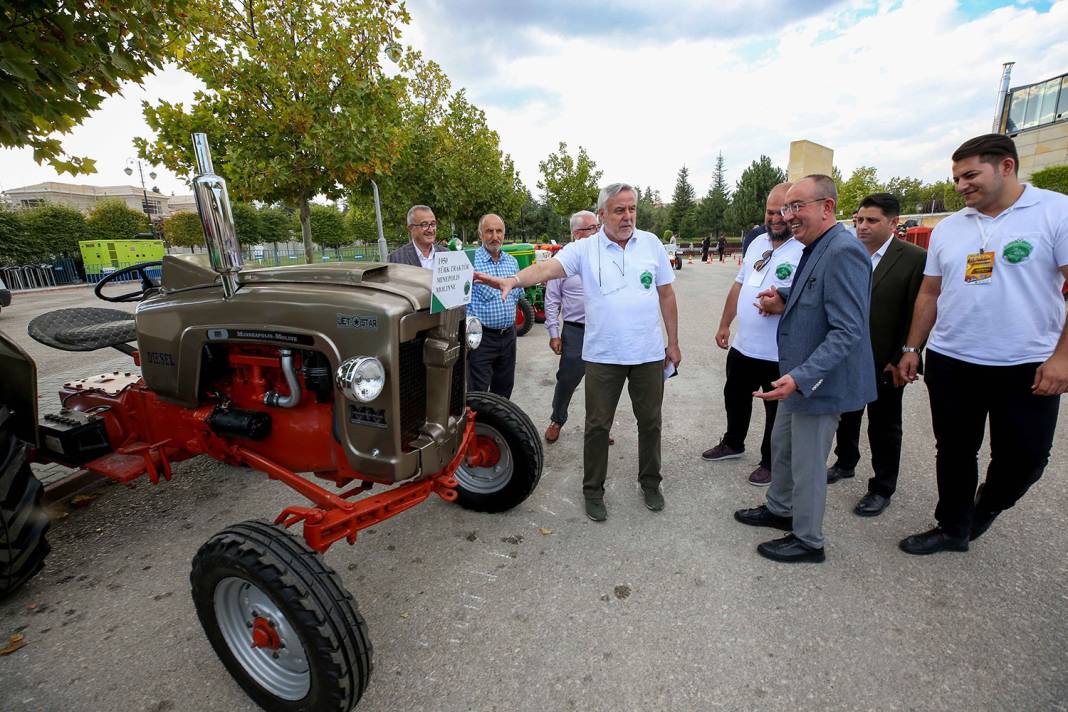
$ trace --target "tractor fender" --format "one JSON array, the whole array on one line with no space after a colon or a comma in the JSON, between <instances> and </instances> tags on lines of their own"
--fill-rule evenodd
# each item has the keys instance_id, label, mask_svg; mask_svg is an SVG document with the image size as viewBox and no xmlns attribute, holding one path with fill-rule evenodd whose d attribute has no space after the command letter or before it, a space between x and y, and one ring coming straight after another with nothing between
<instances>
[{"instance_id":1,"label":"tractor fender","mask_svg":"<svg viewBox=\"0 0 1068 712\"><path fill-rule=\"evenodd\" d=\"M11 412L10 429L19 439L35 447L39 446L37 428L37 372L36 365L32 358L5 333L0 330L0 404L6 405Z\"/></svg>"}]
</instances>

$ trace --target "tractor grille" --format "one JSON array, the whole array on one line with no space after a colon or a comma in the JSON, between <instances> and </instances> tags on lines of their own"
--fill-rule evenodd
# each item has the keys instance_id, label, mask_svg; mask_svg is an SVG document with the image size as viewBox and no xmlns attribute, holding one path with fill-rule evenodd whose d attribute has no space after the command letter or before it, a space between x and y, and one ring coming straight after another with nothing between
<instances>
[{"instance_id":1,"label":"tractor grille","mask_svg":"<svg viewBox=\"0 0 1068 712\"><path fill-rule=\"evenodd\" d=\"M423 346L426 338L425 334L419 334L414 340L400 344L399 356L399 376L398 380L400 391L399 399L400 413L401 441L403 449L409 449L413 440L417 438L426 420L426 408L427 386L426 369L423 362Z\"/></svg>"},{"instance_id":2,"label":"tractor grille","mask_svg":"<svg viewBox=\"0 0 1068 712\"><path fill-rule=\"evenodd\" d=\"M460 345L458 358L453 367L453 373L450 397L450 415L459 416L463 413L465 402L465 376L467 353L465 326L465 320L461 319L459 329L458 340Z\"/></svg>"}]
</instances>

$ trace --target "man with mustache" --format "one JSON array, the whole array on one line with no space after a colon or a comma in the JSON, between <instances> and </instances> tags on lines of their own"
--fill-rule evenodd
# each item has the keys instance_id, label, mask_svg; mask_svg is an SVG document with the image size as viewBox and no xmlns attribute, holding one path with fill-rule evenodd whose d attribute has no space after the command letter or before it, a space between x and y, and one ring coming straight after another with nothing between
<instances>
[{"instance_id":1,"label":"man with mustache","mask_svg":"<svg viewBox=\"0 0 1068 712\"><path fill-rule=\"evenodd\" d=\"M784 537L759 544L759 555L781 562L821 562L825 559L822 523L826 500L826 465L828 452L841 413L859 409L876 397L872 350L867 329L871 280L871 261L865 249L836 220L837 191L833 179L824 175L809 175L788 190L782 212L795 239L804 246L791 289L779 291L773 287L757 295L763 311L781 314L777 335L780 375L769 392L754 392L757 398L783 401L776 416L772 437L772 480L766 496L766 505L735 511L735 519L750 526L770 527L792 532Z\"/></svg>"},{"instance_id":2,"label":"man with mustache","mask_svg":"<svg viewBox=\"0 0 1068 712\"><path fill-rule=\"evenodd\" d=\"M660 512L665 505L661 487L661 411L665 379L680 363L677 304L672 285L675 272L657 235L636 229L637 193L631 185L616 182L600 190L596 211L603 227L594 237L569 243L550 260L539 262L510 277L498 277L476 272L475 279L500 290L504 297L530 284L582 274L586 321L583 350L586 384L586 407L583 492L587 517L596 522L605 521L604 483L607 475L609 434L622 388L626 382L638 428L638 479L647 509Z\"/></svg>"},{"instance_id":3,"label":"man with mustache","mask_svg":"<svg viewBox=\"0 0 1068 712\"><path fill-rule=\"evenodd\" d=\"M1068 391L1068 334L1065 330L1065 305L1061 290L1068 273L1068 196L1019 182L1018 153L1010 137L990 133L965 142L952 155L952 176L967 206L939 223L932 234L923 279L899 368L908 381L917 379L920 346L927 340L925 381L928 389L936 448L937 503L934 529L904 538L899 548L913 555L969 550L969 542L981 537L1000 513L1012 507L1043 474L1052 447L1061 394ZM989 417L991 457L984 484L978 486L977 457Z\"/></svg>"},{"instance_id":4,"label":"man with mustache","mask_svg":"<svg viewBox=\"0 0 1068 712\"><path fill-rule=\"evenodd\" d=\"M781 211L790 183L782 183L772 189L766 200L766 233L755 237L743 259L743 264L726 299L715 341L721 349L729 349L726 360L726 380L723 391L727 422L727 428L718 445L701 453L704 460L717 461L740 458L743 454L753 406L753 390L772 391L771 382L779 378L778 350L776 336L779 317L762 315L756 303L756 295L768 287L789 288L804 246L793 239ZM778 402L768 399L764 402L765 422L758 465L749 476L749 483L757 486L768 486L771 481L771 438ZM729 344L730 326L737 315L738 327L733 344Z\"/></svg>"},{"instance_id":5,"label":"man with mustache","mask_svg":"<svg viewBox=\"0 0 1068 712\"><path fill-rule=\"evenodd\" d=\"M503 300L498 292L485 284L475 283L467 313L478 318L482 322L483 335L480 347L470 352L468 362L468 389L474 391L488 391L509 399L513 389L516 357L516 304L523 293L520 289L505 295ZM501 217L492 213L481 216L478 225L478 234L483 244L475 251L474 270L478 272L502 278L515 275L519 270L516 258L502 250L505 234L505 224Z\"/></svg>"},{"instance_id":6,"label":"man with mustache","mask_svg":"<svg viewBox=\"0 0 1068 712\"><path fill-rule=\"evenodd\" d=\"M399 248L388 255L388 262L422 267L426 269L433 269L434 255L441 247L436 244L437 224L435 216L431 208L424 205L415 205L410 208L407 214L407 226L411 239L409 243Z\"/></svg>"}]
</instances>

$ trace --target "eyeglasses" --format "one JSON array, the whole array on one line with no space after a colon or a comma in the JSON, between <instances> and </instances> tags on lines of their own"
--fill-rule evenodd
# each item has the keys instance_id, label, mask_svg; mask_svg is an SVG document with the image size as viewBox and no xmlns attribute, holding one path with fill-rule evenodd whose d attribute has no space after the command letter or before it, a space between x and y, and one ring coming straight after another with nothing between
<instances>
[{"instance_id":1,"label":"eyeglasses","mask_svg":"<svg viewBox=\"0 0 1068 712\"><path fill-rule=\"evenodd\" d=\"M575 232L590 232L595 231L599 229L599 225L595 224L590 226L575 229Z\"/></svg>"},{"instance_id":2,"label":"eyeglasses","mask_svg":"<svg viewBox=\"0 0 1068 712\"><path fill-rule=\"evenodd\" d=\"M762 255L761 259L757 261L754 265L754 269L757 271L761 271L770 261L773 254L773 250L766 250Z\"/></svg>"},{"instance_id":3,"label":"eyeglasses","mask_svg":"<svg viewBox=\"0 0 1068 712\"><path fill-rule=\"evenodd\" d=\"M820 202L828 199L826 198L820 198L804 201L797 201L784 205L779 211L780 215L784 216L788 213L797 214L803 206L811 203Z\"/></svg>"},{"instance_id":4,"label":"eyeglasses","mask_svg":"<svg viewBox=\"0 0 1068 712\"><path fill-rule=\"evenodd\" d=\"M422 229L424 231L432 230L436 230L437 226L437 221L432 221L428 222L424 221L416 224L410 224L409 227L414 227Z\"/></svg>"}]
</instances>

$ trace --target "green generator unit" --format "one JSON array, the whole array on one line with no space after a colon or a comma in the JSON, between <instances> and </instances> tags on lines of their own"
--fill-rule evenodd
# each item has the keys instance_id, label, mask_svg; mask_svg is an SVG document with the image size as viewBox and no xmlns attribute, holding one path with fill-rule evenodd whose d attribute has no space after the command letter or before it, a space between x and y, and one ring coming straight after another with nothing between
<instances>
[{"instance_id":1,"label":"green generator unit","mask_svg":"<svg viewBox=\"0 0 1068 712\"><path fill-rule=\"evenodd\" d=\"M154 239L80 241L79 246L87 281L93 284L107 275L119 269L139 263L161 261L165 253L163 241ZM147 269L149 274L158 279L159 275L159 267Z\"/></svg>"},{"instance_id":2,"label":"green generator unit","mask_svg":"<svg viewBox=\"0 0 1068 712\"><path fill-rule=\"evenodd\" d=\"M517 336L523 336L531 330L535 322L544 321L544 288L541 284L525 288L525 295L517 301L516 330ZM534 245L528 243L504 244L502 249L516 259L520 270L533 264L535 259ZM463 249L473 265L477 246ZM450 241L449 248L454 250L459 248L459 241Z\"/></svg>"}]
</instances>

